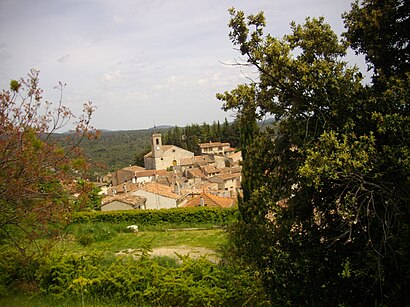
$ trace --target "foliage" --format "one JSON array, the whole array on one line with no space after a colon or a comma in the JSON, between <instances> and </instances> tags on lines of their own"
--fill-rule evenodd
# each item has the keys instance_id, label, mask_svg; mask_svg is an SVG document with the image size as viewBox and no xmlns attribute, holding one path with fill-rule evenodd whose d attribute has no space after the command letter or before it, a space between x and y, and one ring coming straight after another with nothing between
<instances>
[{"instance_id":1,"label":"foliage","mask_svg":"<svg viewBox=\"0 0 410 307\"><path fill-rule=\"evenodd\" d=\"M180 208L172 209L150 210L139 210L92 212L77 212L73 214L72 223L103 222L116 224L126 222L131 224L142 225L180 224L202 224L207 223L217 225L225 225L235 221L237 214L237 209L233 208L222 209L218 208L206 208Z\"/></svg>"},{"instance_id":2,"label":"foliage","mask_svg":"<svg viewBox=\"0 0 410 307\"><path fill-rule=\"evenodd\" d=\"M164 137L164 144L172 144L195 153L195 155L201 155L198 144L211 141L218 142L229 142L233 148L239 145L239 126L237 122L228 123L226 118L223 124L218 121L210 125L204 122L202 125L194 124L181 128L176 126L173 128L168 130Z\"/></svg>"},{"instance_id":3,"label":"foliage","mask_svg":"<svg viewBox=\"0 0 410 307\"><path fill-rule=\"evenodd\" d=\"M76 228L74 232L74 238L83 246L87 246L95 242L100 242L108 240L116 236L117 232L114 228L109 225L102 223L89 223L85 224L82 224L81 227Z\"/></svg>"},{"instance_id":4,"label":"foliage","mask_svg":"<svg viewBox=\"0 0 410 307\"><path fill-rule=\"evenodd\" d=\"M49 254L37 257L30 267L23 265L24 257L20 257L11 250L2 251L0 263L0 282L3 292L0 296L15 295L22 293L30 294L45 301L54 301L54 306L60 302L69 300L78 304L86 305L92 302L103 302L108 305L126 305L130 304L147 306L208 306L269 305L257 274L247 266L239 266L235 263L215 264L203 258L193 260L187 256L181 256L177 259L166 257L151 257L151 247L129 241L127 246L132 246L137 249L131 256L121 256L109 254L104 250L98 253L96 248L90 252L70 248L70 254L59 249ZM96 225L98 233L103 231L102 225ZM170 242L164 236L163 241ZM189 236L195 236L192 232ZM144 246L139 248L134 246Z\"/></svg>"},{"instance_id":5,"label":"foliage","mask_svg":"<svg viewBox=\"0 0 410 307\"><path fill-rule=\"evenodd\" d=\"M94 170L97 176L105 175L107 172L111 172L135 164L135 155L145 155L150 149L150 141L153 130L149 129L140 129L142 130L120 131L102 131L101 137L96 140L91 140L82 143L82 147L89 158L98 165ZM137 165L143 166L143 158ZM159 131L167 131L162 129Z\"/></svg>"},{"instance_id":6,"label":"foliage","mask_svg":"<svg viewBox=\"0 0 410 307\"><path fill-rule=\"evenodd\" d=\"M26 80L11 81L10 90L0 92L0 204L1 208L0 221L0 244L13 244L23 252L27 246L32 240L44 235L52 236L69 213L73 179L81 176L87 166L77 145L85 138L94 136L90 122L94 108L91 103L84 104L83 114L75 120L75 133L72 138L66 140L66 146L62 147L51 139L51 135L69 124L75 117L73 113L62 104L62 99L55 105L42 99L42 91L38 86L39 80L38 71L32 70ZM64 85L60 82L58 89L62 96Z\"/></svg>"},{"instance_id":7,"label":"foliage","mask_svg":"<svg viewBox=\"0 0 410 307\"><path fill-rule=\"evenodd\" d=\"M82 211L93 210L100 210L103 196L98 193L102 190L94 185L95 184L87 180L81 178L76 181L76 191L79 196L75 199L74 204L75 208L79 210L80 208Z\"/></svg>"},{"instance_id":8,"label":"foliage","mask_svg":"<svg viewBox=\"0 0 410 307\"><path fill-rule=\"evenodd\" d=\"M408 60L401 61L408 55L408 35L399 24L408 23L408 14L402 1L370 1L352 5L352 11L345 15L348 32L346 36L357 50L365 53L376 74L371 85L363 87L361 74L342 60L349 41L340 41L323 19L307 19L303 25L291 24L292 33L280 39L264 34L265 19L262 13L245 17L243 12L231 8L230 39L247 61L244 65L251 65L259 71L259 80L248 85L240 85L234 90L216 96L224 102L224 109L235 109L242 124L241 137L241 149L243 153L243 197L239 202L240 220L231 233L235 252L257 267L272 301L279 305L376 305L380 304L407 305L410 299L405 289L409 287L410 265L408 258L410 214L409 113L409 86ZM395 27L403 30L385 38L393 41L387 46L395 46L397 53L394 64L384 58L384 45L368 45L381 42L375 36L375 26L381 19L395 22ZM263 116L273 116L278 122L276 129L256 130L254 124L255 120ZM371 15L373 23L362 22ZM385 13L379 14L386 6L390 7Z\"/></svg>"},{"instance_id":9,"label":"foliage","mask_svg":"<svg viewBox=\"0 0 410 307\"><path fill-rule=\"evenodd\" d=\"M182 263L177 266L173 265L169 266L167 262L149 257L149 251L141 250L141 257L134 259L127 257L119 259L108 265L103 265L102 256L98 254L73 255L54 257L43 269L38 277L41 289L46 295L58 298L76 298L80 301L92 300L94 298L101 298L118 304L132 302L137 305L170 306L231 306L246 303L253 304L257 303L262 304L264 297L256 277L251 272L239 268L216 265L204 259L194 260L187 257L181 257Z\"/></svg>"},{"instance_id":10,"label":"foliage","mask_svg":"<svg viewBox=\"0 0 410 307\"><path fill-rule=\"evenodd\" d=\"M410 64L410 53L408 45L410 34L409 8L406 4L404 0L391 0L387 1L371 0L365 0L360 2L357 0L352 5L352 10L344 14L345 23L348 30L344 35L358 53L364 54L369 65L369 68L373 69L377 78L388 78L396 76L404 76L409 72Z\"/></svg>"}]
</instances>

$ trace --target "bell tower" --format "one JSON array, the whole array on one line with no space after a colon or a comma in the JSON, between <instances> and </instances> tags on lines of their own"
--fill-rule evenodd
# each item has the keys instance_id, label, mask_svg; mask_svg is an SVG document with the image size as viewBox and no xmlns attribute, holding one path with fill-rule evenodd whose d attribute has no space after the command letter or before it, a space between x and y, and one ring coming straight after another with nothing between
<instances>
[{"instance_id":1,"label":"bell tower","mask_svg":"<svg viewBox=\"0 0 410 307\"><path fill-rule=\"evenodd\" d=\"M152 154L154 158L160 157L162 152L162 139L161 134L157 133L152 135L152 145L151 143L152 150Z\"/></svg>"}]
</instances>

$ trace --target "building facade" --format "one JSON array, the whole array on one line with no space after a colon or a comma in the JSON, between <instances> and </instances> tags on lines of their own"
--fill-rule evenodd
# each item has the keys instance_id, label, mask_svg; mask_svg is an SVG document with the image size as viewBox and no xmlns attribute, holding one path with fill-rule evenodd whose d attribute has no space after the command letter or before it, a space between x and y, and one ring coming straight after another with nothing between
<instances>
[{"instance_id":1,"label":"building facade","mask_svg":"<svg viewBox=\"0 0 410 307\"><path fill-rule=\"evenodd\" d=\"M194 157L194 153L176 146L172 145L163 145L162 142L161 134L153 134L151 140L151 151L144 156L144 165L146 170L164 170L176 166L180 165L181 160Z\"/></svg>"}]
</instances>

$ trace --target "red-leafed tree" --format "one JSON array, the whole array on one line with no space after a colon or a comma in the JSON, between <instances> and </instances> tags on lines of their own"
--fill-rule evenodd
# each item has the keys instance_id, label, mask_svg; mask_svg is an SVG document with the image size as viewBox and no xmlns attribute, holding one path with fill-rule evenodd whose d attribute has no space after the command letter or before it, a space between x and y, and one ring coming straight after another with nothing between
<instances>
[{"instance_id":1,"label":"red-leafed tree","mask_svg":"<svg viewBox=\"0 0 410 307\"><path fill-rule=\"evenodd\" d=\"M83 113L77 117L62 103L64 84L60 83L56 88L61 95L57 105L43 100L42 91L39 87L39 71L31 70L27 79L15 80L11 81L9 90L3 90L0 95L0 244L13 244L23 251L32 240L46 235L53 235L61 221L68 220L68 213L75 209L73 199L76 187L75 178L81 177L83 172L86 167L86 163L78 146L84 138L93 137L98 135L90 125L90 120L95 107L89 102L84 104ZM55 133L59 132L73 122L76 130L67 135L67 139L64 143L54 137Z\"/></svg>"}]
</instances>

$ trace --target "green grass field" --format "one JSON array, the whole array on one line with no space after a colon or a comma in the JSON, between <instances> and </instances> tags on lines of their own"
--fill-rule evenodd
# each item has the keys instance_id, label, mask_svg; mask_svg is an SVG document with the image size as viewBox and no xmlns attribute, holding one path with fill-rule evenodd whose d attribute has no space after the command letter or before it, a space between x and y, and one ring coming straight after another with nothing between
<instances>
[{"instance_id":1,"label":"green grass field","mask_svg":"<svg viewBox=\"0 0 410 307\"><path fill-rule=\"evenodd\" d=\"M113 256L125 250L136 250L147 249L157 256L169 256L173 254L171 250L175 249L177 253L189 254L196 253L211 254L214 256L220 256L222 247L227 243L226 231L223 229L218 229L212 228L196 230L177 230L167 231L166 229L150 230L135 232L127 232L125 226L120 227L104 224L92 224L88 225L76 225L76 229L72 229L63 241L60 242L55 246L55 250L62 253L102 252L108 257ZM168 253L162 254L161 251L167 251L166 247L169 249Z\"/></svg>"},{"instance_id":2,"label":"green grass field","mask_svg":"<svg viewBox=\"0 0 410 307\"><path fill-rule=\"evenodd\" d=\"M52 253L62 255L96 253L102 255L101 260L111 262L121 257L118 253L124 250L149 250L153 258L156 258L159 263L169 262L173 258L171 254L159 255L156 251L172 250L175 249L179 252L182 250L186 251L185 255L198 250L205 251L203 255L211 253L214 259L221 257L221 249L227 241L225 230L212 228L196 230L174 230L168 231L166 226L152 228L149 230L143 230L135 233L127 231L126 225L113 225L105 223L92 223L88 224L71 225L66 234L53 248ZM53 306L57 303L61 306L78 306L78 300L69 300L59 301L41 296L14 295L14 296L0 298L0 306ZM85 302L83 306L112 306L110 302L94 300L93 302ZM131 304L124 303L124 306L133 306ZM90 239L88 241L83 238L85 237Z\"/></svg>"}]
</instances>

